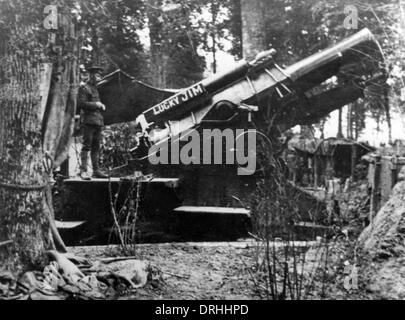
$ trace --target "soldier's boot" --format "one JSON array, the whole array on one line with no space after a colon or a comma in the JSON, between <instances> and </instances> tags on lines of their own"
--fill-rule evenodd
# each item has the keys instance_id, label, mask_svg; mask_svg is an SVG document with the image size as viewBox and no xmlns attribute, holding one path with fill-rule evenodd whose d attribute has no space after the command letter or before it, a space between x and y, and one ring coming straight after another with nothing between
<instances>
[{"instance_id":1,"label":"soldier's boot","mask_svg":"<svg viewBox=\"0 0 405 320\"><path fill-rule=\"evenodd\" d=\"M81 158L80 173L80 177L84 180L91 180L91 177L88 172L88 153L89 152L83 151L81 153Z\"/></svg>"},{"instance_id":2,"label":"soldier's boot","mask_svg":"<svg viewBox=\"0 0 405 320\"><path fill-rule=\"evenodd\" d=\"M91 154L91 157L93 169L93 177L96 178L103 179L107 179L109 176L104 173L104 172L100 170L99 165L99 153L97 152L95 152Z\"/></svg>"}]
</instances>

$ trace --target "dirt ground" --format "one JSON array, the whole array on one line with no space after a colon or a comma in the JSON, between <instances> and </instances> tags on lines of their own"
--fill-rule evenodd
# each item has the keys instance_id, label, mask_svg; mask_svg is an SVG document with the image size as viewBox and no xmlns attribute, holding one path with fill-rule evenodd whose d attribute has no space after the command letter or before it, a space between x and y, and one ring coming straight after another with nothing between
<instances>
[{"instance_id":1,"label":"dirt ground","mask_svg":"<svg viewBox=\"0 0 405 320\"><path fill-rule=\"evenodd\" d=\"M138 289L135 293L119 299L153 300L160 299L202 300L215 299L257 300L265 299L262 289L261 292L250 273L257 257L257 247L247 242L238 242L222 243L183 243L161 244L142 244L137 246L136 257L147 262L150 266L149 271L150 277L145 287ZM314 290L305 299L368 299L359 292L348 292L343 289L344 275L339 271L343 265L343 260L335 253L331 261L335 261L328 268L329 275L325 277L318 277L314 279ZM115 246L94 246L92 247L72 247L68 250L76 255L90 259L96 259L119 255L119 248ZM315 254L316 250L312 249L314 253L309 253L306 268L313 269L312 264L319 263L318 259ZM325 280L326 295L319 294Z\"/></svg>"},{"instance_id":2,"label":"dirt ground","mask_svg":"<svg viewBox=\"0 0 405 320\"><path fill-rule=\"evenodd\" d=\"M191 300L200 299L234 299L243 300L260 299L255 293L255 286L249 275L246 265L252 258L252 248L243 243L239 245L213 244L206 246L192 244L168 244L138 245L136 255L140 259L147 261L151 267L152 278L145 287L137 290L136 294L122 299L186 299ZM91 259L115 255L118 247L106 246L98 247L73 247L68 249L77 255Z\"/></svg>"},{"instance_id":3,"label":"dirt ground","mask_svg":"<svg viewBox=\"0 0 405 320\"><path fill-rule=\"evenodd\" d=\"M147 284L133 294L119 298L142 300L167 299L206 300L211 299L258 300L266 298L262 270L255 269L258 259L257 242L247 239L236 242L203 242L139 244L129 253L124 253L119 246L96 246L70 247L69 250L76 255L93 260L130 255L146 262L149 266L149 278ZM344 203L342 207L342 223L346 225L350 238L333 244L327 251L327 263L323 263L324 259L317 248L313 247L305 252L305 280L303 292L308 288L308 292L299 298L303 299L375 299L369 287L370 273L364 272L362 266L371 264L363 261L361 255L355 254L356 240L358 234L362 228L362 212L368 212L366 203L367 190L363 187L364 183L359 183L351 189L351 196ZM344 284L350 270L355 265L359 266L358 279L358 289L347 291ZM282 250L279 257L280 261L284 260ZM318 268L319 272L314 276L312 272Z\"/></svg>"}]
</instances>

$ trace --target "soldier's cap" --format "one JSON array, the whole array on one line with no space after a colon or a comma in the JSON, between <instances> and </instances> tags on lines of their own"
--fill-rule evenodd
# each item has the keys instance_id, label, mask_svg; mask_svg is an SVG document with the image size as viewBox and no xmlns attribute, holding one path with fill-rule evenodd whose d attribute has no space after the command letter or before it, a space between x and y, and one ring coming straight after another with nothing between
<instances>
[{"instance_id":1,"label":"soldier's cap","mask_svg":"<svg viewBox=\"0 0 405 320\"><path fill-rule=\"evenodd\" d=\"M105 70L102 67L98 66L91 66L87 68L87 71L90 73L97 73L97 72L101 73Z\"/></svg>"}]
</instances>

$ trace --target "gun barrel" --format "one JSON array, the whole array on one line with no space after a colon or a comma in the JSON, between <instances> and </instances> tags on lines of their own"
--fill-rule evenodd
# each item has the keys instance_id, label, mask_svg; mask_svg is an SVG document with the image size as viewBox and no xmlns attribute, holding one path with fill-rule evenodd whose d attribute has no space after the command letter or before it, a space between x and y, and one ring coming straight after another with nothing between
<instances>
[{"instance_id":1,"label":"gun barrel","mask_svg":"<svg viewBox=\"0 0 405 320\"><path fill-rule=\"evenodd\" d=\"M342 67L351 65L350 71L345 75L348 77L364 76L371 75L381 68L381 64L384 60L381 48L374 36L368 29L364 29L333 46L318 53L312 55L288 67L285 71L294 82L304 91L320 84L324 81L333 76L338 74L342 75Z\"/></svg>"},{"instance_id":2,"label":"gun barrel","mask_svg":"<svg viewBox=\"0 0 405 320\"><path fill-rule=\"evenodd\" d=\"M249 63L245 60L241 60L233 69L223 73L216 74L210 77L203 80L202 83L206 89L208 93L213 93L224 88L225 87L234 82L245 76L248 71L250 67Z\"/></svg>"}]
</instances>

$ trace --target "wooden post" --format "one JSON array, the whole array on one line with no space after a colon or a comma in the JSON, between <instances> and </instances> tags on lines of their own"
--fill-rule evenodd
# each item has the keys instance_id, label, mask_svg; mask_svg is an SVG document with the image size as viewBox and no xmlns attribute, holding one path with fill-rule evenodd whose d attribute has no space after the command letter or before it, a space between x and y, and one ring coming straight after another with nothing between
<instances>
[{"instance_id":1,"label":"wooden post","mask_svg":"<svg viewBox=\"0 0 405 320\"><path fill-rule=\"evenodd\" d=\"M352 109L353 104L351 103L352 104L348 104L347 115L347 138L349 139L353 139L353 128L352 111L353 107Z\"/></svg>"},{"instance_id":2,"label":"wooden post","mask_svg":"<svg viewBox=\"0 0 405 320\"><path fill-rule=\"evenodd\" d=\"M394 187L398 181L398 156L393 156L391 159L390 167L391 171L391 189L394 188Z\"/></svg>"},{"instance_id":3,"label":"wooden post","mask_svg":"<svg viewBox=\"0 0 405 320\"><path fill-rule=\"evenodd\" d=\"M379 208L380 200L380 186L381 164L381 157L382 156L378 155L374 157L374 171L373 176L372 189L370 205L370 223L372 223L373 219Z\"/></svg>"},{"instance_id":4,"label":"wooden post","mask_svg":"<svg viewBox=\"0 0 405 320\"><path fill-rule=\"evenodd\" d=\"M344 137L342 131L343 133L342 126L342 115L343 111L341 107L339 110L338 127L337 138L342 138Z\"/></svg>"},{"instance_id":5,"label":"wooden post","mask_svg":"<svg viewBox=\"0 0 405 320\"><path fill-rule=\"evenodd\" d=\"M314 158L313 168L314 170L314 187L318 187L319 185L319 159L317 155L315 155Z\"/></svg>"},{"instance_id":6,"label":"wooden post","mask_svg":"<svg viewBox=\"0 0 405 320\"><path fill-rule=\"evenodd\" d=\"M355 143L352 144L351 161L351 173L352 181L356 181L356 173L355 175L356 169L356 163L357 165L359 146Z\"/></svg>"},{"instance_id":7,"label":"wooden post","mask_svg":"<svg viewBox=\"0 0 405 320\"><path fill-rule=\"evenodd\" d=\"M61 164L60 169L61 176L62 175L68 177L70 177L69 166L69 157Z\"/></svg>"}]
</instances>

